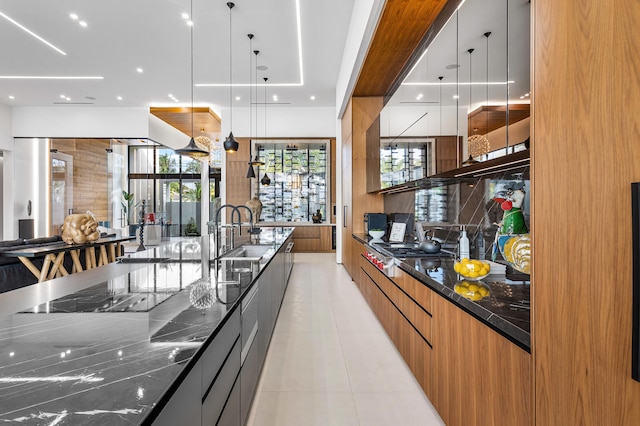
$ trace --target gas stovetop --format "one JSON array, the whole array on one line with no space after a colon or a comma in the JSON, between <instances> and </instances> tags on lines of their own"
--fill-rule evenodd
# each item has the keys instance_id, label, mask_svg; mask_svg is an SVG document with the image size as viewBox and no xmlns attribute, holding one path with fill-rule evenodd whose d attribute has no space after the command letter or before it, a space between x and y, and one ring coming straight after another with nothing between
<instances>
[{"instance_id":1,"label":"gas stovetop","mask_svg":"<svg viewBox=\"0 0 640 426\"><path fill-rule=\"evenodd\" d=\"M381 253L390 256L400 258L417 258L430 257L434 258L451 257L455 257L455 253L445 250L441 250L437 253L426 253L419 248L419 244L409 243L392 243L382 242L378 243L374 242L369 242L369 244L373 249L377 250Z\"/></svg>"}]
</instances>

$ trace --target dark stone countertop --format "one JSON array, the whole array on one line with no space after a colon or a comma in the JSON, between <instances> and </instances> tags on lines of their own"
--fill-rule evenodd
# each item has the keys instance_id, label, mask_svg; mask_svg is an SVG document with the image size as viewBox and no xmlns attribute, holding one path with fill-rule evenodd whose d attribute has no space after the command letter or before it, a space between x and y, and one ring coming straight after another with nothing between
<instances>
[{"instance_id":1,"label":"dark stone countertop","mask_svg":"<svg viewBox=\"0 0 640 426\"><path fill-rule=\"evenodd\" d=\"M478 301L473 301L462 296L454 291L454 286L463 279L453 270L454 259L444 256L440 261L440 266L436 268L429 268L432 262L424 258L415 258L397 259L397 266L455 305L473 316L517 345L529 352L531 347L530 328L530 283L523 274L517 274L508 278L505 274L490 274L480 282L490 288L490 296ZM362 234L353 234L353 238L366 245L371 240L370 236Z\"/></svg>"},{"instance_id":2,"label":"dark stone countertop","mask_svg":"<svg viewBox=\"0 0 640 426\"><path fill-rule=\"evenodd\" d=\"M130 425L140 423L179 377L184 377L191 357L197 358L204 342L212 338L228 316L238 308L241 300L291 233L293 228L262 230L259 243L274 245L259 263L246 268L237 268L238 261L231 267L229 261L193 261L201 256L197 239L176 239L161 253L154 249L147 254L151 258L169 258L173 260L159 263L114 263L80 273L36 284L0 295L0 423L35 425L47 424L66 425ZM197 299L202 293L215 296Z\"/></svg>"}]
</instances>

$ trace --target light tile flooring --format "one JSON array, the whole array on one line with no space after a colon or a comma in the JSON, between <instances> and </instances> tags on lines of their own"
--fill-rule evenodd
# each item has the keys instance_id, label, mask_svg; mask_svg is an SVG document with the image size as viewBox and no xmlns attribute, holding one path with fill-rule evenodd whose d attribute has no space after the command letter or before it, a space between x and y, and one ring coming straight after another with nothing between
<instances>
[{"instance_id":1,"label":"light tile flooring","mask_svg":"<svg viewBox=\"0 0 640 426\"><path fill-rule=\"evenodd\" d=\"M320 425L324 426L353 425L365 426L412 425L428 426L444 424L421 389L400 355L343 267L335 263L335 254L314 254L296 253L293 271L277 322L247 425L258 426Z\"/></svg>"}]
</instances>

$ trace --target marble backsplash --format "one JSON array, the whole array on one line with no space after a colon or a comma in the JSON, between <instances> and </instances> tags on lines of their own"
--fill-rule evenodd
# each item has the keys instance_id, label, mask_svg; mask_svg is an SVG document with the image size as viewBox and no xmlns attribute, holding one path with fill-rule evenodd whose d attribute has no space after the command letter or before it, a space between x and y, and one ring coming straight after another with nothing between
<instances>
[{"instance_id":1,"label":"marble backsplash","mask_svg":"<svg viewBox=\"0 0 640 426\"><path fill-rule=\"evenodd\" d=\"M385 213L414 213L417 222L421 223L424 229L431 229L435 237L448 248L457 249L460 227L465 226L470 241L472 258L491 259L492 245L498 229L498 224L502 221L503 211L499 203L493 200L497 193L511 187L523 186L526 194L522 208L527 226L530 228L529 169L519 170L478 178L472 181L466 181L433 188L385 195Z\"/></svg>"}]
</instances>

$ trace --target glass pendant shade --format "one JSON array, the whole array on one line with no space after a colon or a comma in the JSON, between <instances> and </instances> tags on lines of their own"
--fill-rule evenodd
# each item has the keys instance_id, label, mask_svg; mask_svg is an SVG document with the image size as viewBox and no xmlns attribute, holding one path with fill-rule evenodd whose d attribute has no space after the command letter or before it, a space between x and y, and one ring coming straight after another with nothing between
<instances>
[{"instance_id":1,"label":"glass pendant shade","mask_svg":"<svg viewBox=\"0 0 640 426\"><path fill-rule=\"evenodd\" d=\"M223 146L226 152L235 152L237 151L239 147L239 143L238 142L235 138L232 132L230 132L228 138L223 142Z\"/></svg>"}]
</instances>

